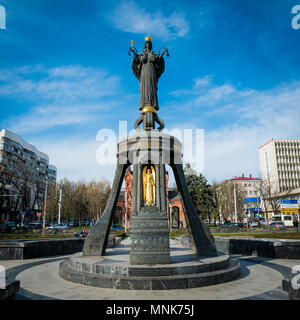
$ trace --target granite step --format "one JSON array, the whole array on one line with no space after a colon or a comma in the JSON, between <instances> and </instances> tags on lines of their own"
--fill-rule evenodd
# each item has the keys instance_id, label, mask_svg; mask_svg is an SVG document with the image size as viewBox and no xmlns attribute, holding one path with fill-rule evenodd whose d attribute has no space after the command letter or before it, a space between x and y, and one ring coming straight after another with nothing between
<instances>
[{"instance_id":1,"label":"granite step","mask_svg":"<svg viewBox=\"0 0 300 320\"><path fill-rule=\"evenodd\" d=\"M131 290L165 290L191 288L213 285L229 281L239 275L240 271L240 264L236 261L232 259L229 259L227 266L221 269L212 271L196 273L190 273L174 275L159 275L151 276L147 275L139 276L116 274L99 274L82 271L77 270L70 265L70 260L64 261L60 264L59 274L63 279L74 282L91 286L107 288Z\"/></svg>"}]
</instances>

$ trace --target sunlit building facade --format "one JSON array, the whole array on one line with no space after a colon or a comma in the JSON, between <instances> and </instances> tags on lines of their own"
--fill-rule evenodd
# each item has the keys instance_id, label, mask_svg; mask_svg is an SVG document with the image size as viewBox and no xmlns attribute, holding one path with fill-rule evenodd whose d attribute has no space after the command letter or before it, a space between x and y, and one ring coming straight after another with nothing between
<instances>
[{"instance_id":1,"label":"sunlit building facade","mask_svg":"<svg viewBox=\"0 0 300 320\"><path fill-rule=\"evenodd\" d=\"M18 135L6 129L1 129L0 134L0 190L2 199L1 202L1 211L0 213L2 221L9 214L12 207L15 211L17 205L19 210L39 210L43 201L45 192L46 182L56 182L56 176L57 170L55 166L50 164L48 155L40 151L34 146L26 142ZM25 208L20 199L24 200L24 196L27 199ZM9 209L8 206L8 200L4 200L9 198Z\"/></svg>"},{"instance_id":2,"label":"sunlit building facade","mask_svg":"<svg viewBox=\"0 0 300 320\"><path fill-rule=\"evenodd\" d=\"M272 139L272 140L260 147L259 150L260 167L263 181L269 181L274 187L274 192L283 192L300 188L300 140L276 140Z\"/></svg>"}]
</instances>

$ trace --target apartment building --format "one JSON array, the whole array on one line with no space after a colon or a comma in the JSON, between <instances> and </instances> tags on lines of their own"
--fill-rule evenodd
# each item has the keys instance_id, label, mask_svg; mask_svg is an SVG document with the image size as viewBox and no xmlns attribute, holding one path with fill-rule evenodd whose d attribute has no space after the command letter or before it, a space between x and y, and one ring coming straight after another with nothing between
<instances>
[{"instance_id":1,"label":"apartment building","mask_svg":"<svg viewBox=\"0 0 300 320\"><path fill-rule=\"evenodd\" d=\"M275 140L273 139L259 148L260 167L263 181L267 181L274 186L274 193L283 192L300 188L300 140Z\"/></svg>"},{"instance_id":2,"label":"apartment building","mask_svg":"<svg viewBox=\"0 0 300 320\"><path fill-rule=\"evenodd\" d=\"M0 176L1 210L0 215L8 215L13 209L14 212L22 210L40 209L44 196L46 181L51 182L55 182L57 169L54 165L49 164L49 156L40 151L34 146L24 141L21 137L6 129L0 131Z\"/></svg>"},{"instance_id":3,"label":"apartment building","mask_svg":"<svg viewBox=\"0 0 300 320\"><path fill-rule=\"evenodd\" d=\"M260 186L261 182L260 178L253 178L251 173L249 177L248 177L243 174L239 177L236 177L229 180L235 184L236 184L237 189L239 189L243 194L244 199L243 200L243 204L244 212L245 212L250 209L255 209L260 206Z\"/></svg>"}]
</instances>

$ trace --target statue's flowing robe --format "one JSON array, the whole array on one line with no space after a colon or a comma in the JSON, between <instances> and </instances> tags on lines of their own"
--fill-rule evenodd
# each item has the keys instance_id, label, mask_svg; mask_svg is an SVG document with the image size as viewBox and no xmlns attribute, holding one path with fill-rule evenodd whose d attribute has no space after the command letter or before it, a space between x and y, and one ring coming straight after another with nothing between
<instances>
[{"instance_id":1,"label":"statue's flowing robe","mask_svg":"<svg viewBox=\"0 0 300 320\"><path fill-rule=\"evenodd\" d=\"M132 66L133 71L135 75L139 80L140 84L139 88L140 94L139 109L142 110L146 106L151 106L158 110L159 108L158 104L157 91L157 83L159 78L164 71L165 65L163 57L160 57L151 50L147 52L145 51L138 56L133 59Z\"/></svg>"},{"instance_id":2,"label":"statue's flowing robe","mask_svg":"<svg viewBox=\"0 0 300 320\"><path fill-rule=\"evenodd\" d=\"M150 173L146 175L146 202L149 207L153 202L153 187L154 183L153 178L151 173Z\"/></svg>"}]
</instances>

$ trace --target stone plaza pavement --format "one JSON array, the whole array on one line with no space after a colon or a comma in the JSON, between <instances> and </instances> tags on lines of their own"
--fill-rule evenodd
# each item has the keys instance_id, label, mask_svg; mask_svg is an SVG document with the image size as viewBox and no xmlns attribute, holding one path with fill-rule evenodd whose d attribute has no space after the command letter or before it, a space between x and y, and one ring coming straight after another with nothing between
<instances>
[{"instance_id":1,"label":"stone plaza pavement","mask_svg":"<svg viewBox=\"0 0 300 320\"><path fill-rule=\"evenodd\" d=\"M142 290L121 290L92 287L74 283L64 280L58 276L59 263L70 256L65 256L47 257L35 259L19 260L9 260L0 261L0 264L7 268L7 275L21 281L20 289L16 296L16 300L117 300L214 300L218 299L227 300L245 299L256 300L288 300L288 294L282 290L282 279L290 275L292 266L300 264L300 260L284 260L280 259L264 258L253 256L234 256L234 258L239 260L241 267L241 273L237 278L230 282L212 286L189 289L159 291L159 290L146 291ZM121 242L117 247L122 248L129 248L129 238ZM180 248L187 254L191 254L191 250ZM108 249L106 253L113 254L113 249ZM171 240L171 248L175 247Z\"/></svg>"}]
</instances>

